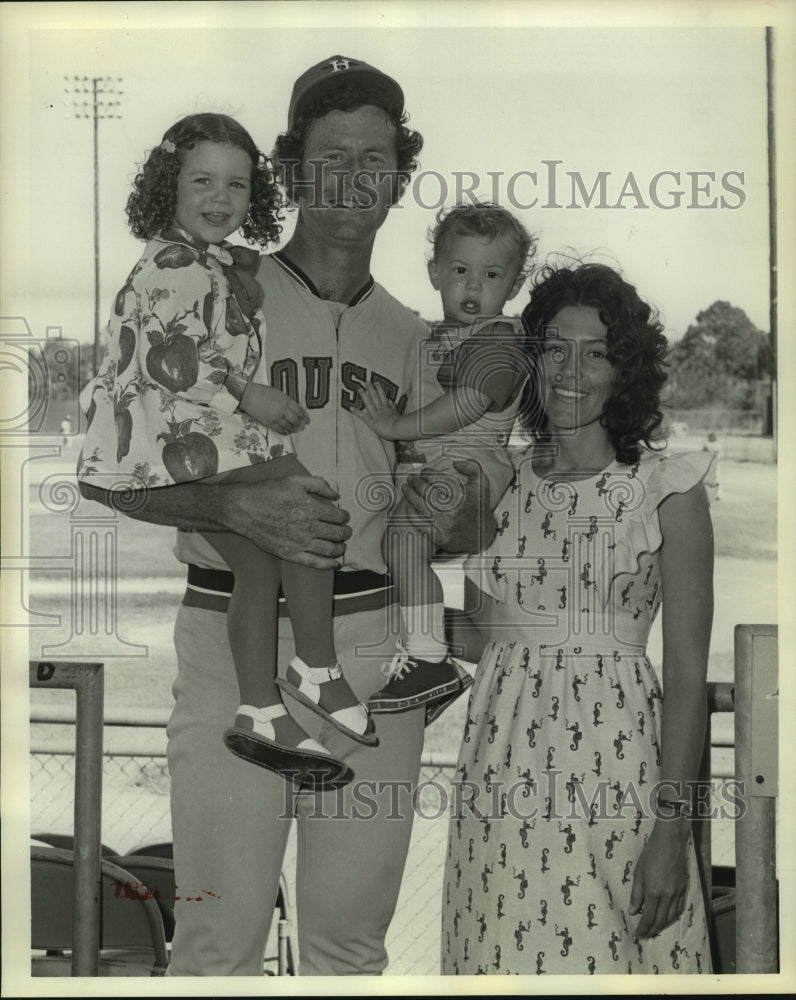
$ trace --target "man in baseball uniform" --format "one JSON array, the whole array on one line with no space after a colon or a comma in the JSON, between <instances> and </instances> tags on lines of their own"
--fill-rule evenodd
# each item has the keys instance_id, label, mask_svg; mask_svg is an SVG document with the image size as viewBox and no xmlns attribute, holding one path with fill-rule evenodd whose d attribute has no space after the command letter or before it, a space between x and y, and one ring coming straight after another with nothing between
<instances>
[{"instance_id":1,"label":"man in baseball uniform","mask_svg":"<svg viewBox=\"0 0 796 1000\"><path fill-rule=\"evenodd\" d=\"M187 565L187 588L174 628L179 671L173 687L175 704L168 728L175 869L179 888L170 975L260 975L292 819L298 821L296 906L301 975L381 974L389 961L383 942L395 908L412 828L412 789L417 780L425 725L452 697L423 708L377 717L379 747L358 745L286 697L286 703L301 725L353 768L355 778L345 789L322 793L302 791L271 772L252 767L228 752L220 737L239 700L224 618L232 576L197 530L237 530L280 557L335 568L335 645L346 678L363 702L385 682L382 668L395 650L389 615L394 598L380 549L395 461L392 443L381 440L353 415L359 385L377 381L394 400L416 407L439 393L431 370L424 376L421 346L427 327L370 277L370 262L375 237L415 167L423 138L407 127L403 94L396 81L360 60L335 55L308 70L294 84L286 132L277 139L276 156L286 194L299 209L294 233L283 249L262 258L258 278L265 291L266 330L262 363L254 377L290 393L309 413L309 424L293 437L297 455L311 474L258 487L185 484L153 491L146 507L134 516L179 527L176 555ZM435 519L436 542L450 549L473 549L483 488L473 467L459 516ZM279 664L283 670L294 654L287 609L280 623ZM426 515L419 484L409 495L421 518ZM101 491L87 487L83 492L102 501ZM464 674L456 697L470 681Z\"/></svg>"}]
</instances>

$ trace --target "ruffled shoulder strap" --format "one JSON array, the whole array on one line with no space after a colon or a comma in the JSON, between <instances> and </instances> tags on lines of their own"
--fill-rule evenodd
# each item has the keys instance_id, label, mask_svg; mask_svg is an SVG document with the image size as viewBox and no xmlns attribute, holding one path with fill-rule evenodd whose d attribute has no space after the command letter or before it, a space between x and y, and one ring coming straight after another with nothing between
<instances>
[{"instance_id":1,"label":"ruffled shoulder strap","mask_svg":"<svg viewBox=\"0 0 796 1000\"><path fill-rule=\"evenodd\" d=\"M617 522L624 522L616 540L613 578L620 574L636 572L641 553L654 553L660 548L663 538L661 531L658 509L666 498L675 493L685 493L711 475L715 475L716 455L702 451L685 452L645 452L640 461L629 470L628 481L625 485L629 497L624 515L617 518Z\"/></svg>"},{"instance_id":2,"label":"ruffled shoulder strap","mask_svg":"<svg viewBox=\"0 0 796 1000\"><path fill-rule=\"evenodd\" d=\"M649 513L656 509L666 497L674 493L684 493L715 473L717 458L714 454L704 451L685 451L683 452L645 452L637 466L639 477L645 488L645 508Z\"/></svg>"}]
</instances>

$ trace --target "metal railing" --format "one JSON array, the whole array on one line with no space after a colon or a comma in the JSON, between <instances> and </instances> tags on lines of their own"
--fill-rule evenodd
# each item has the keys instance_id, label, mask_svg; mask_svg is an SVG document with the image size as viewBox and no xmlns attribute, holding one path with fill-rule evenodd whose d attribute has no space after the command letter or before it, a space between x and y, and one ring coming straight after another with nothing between
<instances>
[{"instance_id":1,"label":"metal railing","mask_svg":"<svg viewBox=\"0 0 796 1000\"><path fill-rule=\"evenodd\" d=\"M774 973L778 971L778 899L776 872L776 799L778 791L778 629L773 625L737 625L735 631L735 749L736 777L742 789L742 811L736 825L736 960L738 973Z\"/></svg>"},{"instance_id":2,"label":"metal railing","mask_svg":"<svg viewBox=\"0 0 796 1000\"><path fill-rule=\"evenodd\" d=\"M37 662L29 665L29 686L73 689L76 695L75 728L75 784L74 788L75 876L74 883L72 976L97 976L99 967L100 911L97 888L100 880L101 840L102 752L104 685L103 665L95 663L59 663Z\"/></svg>"},{"instance_id":3,"label":"metal railing","mask_svg":"<svg viewBox=\"0 0 796 1000\"><path fill-rule=\"evenodd\" d=\"M715 713L734 713L735 775L739 805L735 828L736 900L743 905L736 906L736 967L738 973L775 973L778 968L778 944L775 813L777 790L777 627L768 625L737 625L735 632L735 683L708 683L708 724L699 779L708 783L717 776L711 768L712 749L728 745L727 739L716 740L712 723ZM75 934L72 975L96 975L99 945L99 915L94 892L98 877L102 828L103 727L164 729L169 714L167 710L110 709L103 715L103 669L101 664L31 662L30 686L74 688L77 696L75 713L62 706L36 706L31 709L31 722L76 725L75 741L31 743L32 756L73 759L75 853L76 857ZM130 738L105 751L107 781L110 761L123 772L123 761L145 761L134 781L137 787L148 781L157 785L162 823L168 823L168 778L165 762L165 748L142 749L141 742ZM710 818L695 821L695 834L707 906L710 911L712 891ZM436 774L450 779L456 755L424 752L421 762L421 777L431 781ZM158 773L146 775L147 765Z\"/></svg>"}]
</instances>

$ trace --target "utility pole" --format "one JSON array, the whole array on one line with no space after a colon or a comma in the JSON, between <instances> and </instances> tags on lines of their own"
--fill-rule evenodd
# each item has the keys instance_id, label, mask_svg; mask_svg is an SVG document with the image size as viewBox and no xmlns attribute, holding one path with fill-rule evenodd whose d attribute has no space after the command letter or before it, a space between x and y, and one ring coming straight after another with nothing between
<instances>
[{"instance_id":1,"label":"utility pole","mask_svg":"<svg viewBox=\"0 0 796 1000\"><path fill-rule=\"evenodd\" d=\"M65 76L65 93L76 98L71 101L74 118L92 119L93 125L94 216L94 326L93 353L94 371L98 368L100 357L100 301L99 224L99 183L98 124L100 119L120 119L121 101L110 98L121 97L124 92L118 88L123 83L123 79L106 76L97 77L75 76L71 77Z\"/></svg>"},{"instance_id":2,"label":"utility pole","mask_svg":"<svg viewBox=\"0 0 796 1000\"><path fill-rule=\"evenodd\" d=\"M777 207L776 171L775 117L773 27L766 27L765 34L766 52L767 105L768 169L769 195L769 211L770 301L769 305L770 319L770 337L773 362L771 411L772 415L772 430L775 458L777 453L778 441L777 399L778 376L777 371L778 362L777 351L778 323Z\"/></svg>"}]
</instances>

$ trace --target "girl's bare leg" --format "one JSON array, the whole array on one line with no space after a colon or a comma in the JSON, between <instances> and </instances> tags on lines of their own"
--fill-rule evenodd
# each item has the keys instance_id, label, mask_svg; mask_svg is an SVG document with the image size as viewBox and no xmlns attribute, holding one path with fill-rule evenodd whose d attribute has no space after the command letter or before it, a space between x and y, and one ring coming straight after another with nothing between
<instances>
[{"instance_id":1,"label":"girl's bare leg","mask_svg":"<svg viewBox=\"0 0 796 1000\"><path fill-rule=\"evenodd\" d=\"M239 683L242 703L258 707L275 704L282 701L276 685L278 601L283 571L282 561L242 536L229 532L205 532L204 536L228 565L235 578L227 616L228 637ZM333 572L294 565L286 571L291 582L295 579L297 609L303 602L297 598L303 592L315 618L312 627L300 629L310 634L298 655L310 657L309 665L327 667L336 662L332 628ZM294 456L290 455L226 472L207 481L230 483L262 483L306 471Z\"/></svg>"},{"instance_id":2,"label":"girl's bare leg","mask_svg":"<svg viewBox=\"0 0 796 1000\"><path fill-rule=\"evenodd\" d=\"M260 708L279 703L281 698L276 685L277 661L277 620L278 598L281 579L281 560L265 552L244 537L230 532L208 532L203 535L227 563L235 579L227 614L227 632L240 690L241 703Z\"/></svg>"},{"instance_id":3,"label":"girl's bare leg","mask_svg":"<svg viewBox=\"0 0 796 1000\"><path fill-rule=\"evenodd\" d=\"M232 726L224 732L224 743L237 755L295 781L321 788L339 787L351 780L352 772L344 763L331 755L326 748L310 737L285 709L276 683L277 661L277 614L281 564L279 559L261 550L247 539L230 532L209 532L204 535L229 566L235 578L227 615L227 633L240 693L240 704Z\"/></svg>"},{"instance_id":4,"label":"girl's bare leg","mask_svg":"<svg viewBox=\"0 0 796 1000\"><path fill-rule=\"evenodd\" d=\"M325 668L333 666L337 662L333 634L333 623L334 579L332 571L320 571L301 565L284 561L281 566L281 579L291 621L297 655L311 668Z\"/></svg>"},{"instance_id":5,"label":"girl's bare leg","mask_svg":"<svg viewBox=\"0 0 796 1000\"><path fill-rule=\"evenodd\" d=\"M280 704L279 686L305 703L355 739L371 744L376 742L372 722L343 677L336 660L332 624L334 576L331 570L318 570L281 560L261 550L247 539L231 533L204 533L208 540L229 566L235 578L228 614L228 637L240 687L242 704L258 708ZM292 454L213 477L226 482L264 483L293 474L306 474L306 470ZM284 590L295 638L297 658L289 665L287 679L278 681L276 657L278 595L280 582Z\"/></svg>"}]
</instances>

